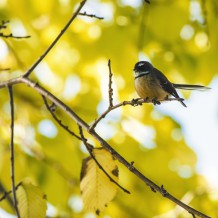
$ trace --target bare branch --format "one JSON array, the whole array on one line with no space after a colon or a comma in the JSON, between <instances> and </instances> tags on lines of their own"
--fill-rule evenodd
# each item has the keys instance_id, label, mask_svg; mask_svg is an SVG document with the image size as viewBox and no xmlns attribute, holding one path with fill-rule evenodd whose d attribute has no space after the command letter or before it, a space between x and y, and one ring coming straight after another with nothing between
<instances>
[{"instance_id":1,"label":"bare branch","mask_svg":"<svg viewBox=\"0 0 218 218\"><path fill-rule=\"evenodd\" d=\"M2 29L6 29L7 28L7 24L11 21L7 20L7 21L2 20L2 23L0 25L0 31Z\"/></svg>"},{"instance_id":2,"label":"bare branch","mask_svg":"<svg viewBox=\"0 0 218 218\"><path fill-rule=\"evenodd\" d=\"M195 215L191 213L192 217L195 218L197 217Z\"/></svg>"},{"instance_id":3,"label":"bare branch","mask_svg":"<svg viewBox=\"0 0 218 218\"><path fill-rule=\"evenodd\" d=\"M113 105L113 94L112 81L112 77L113 75L111 69L111 63L110 58L108 62L109 74L109 91L108 89L109 97L109 107L112 107Z\"/></svg>"},{"instance_id":4,"label":"bare branch","mask_svg":"<svg viewBox=\"0 0 218 218\"><path fill-rule=\"evenodd\" d=\"M5 34L0 32L0 37L7 38L16 38L17 39L30 38L30 36L15 36L11 33L9 34ZM0 30L5 29L7 28L7 24L11 21L2 21L2 23L0 25Z\"/></svg>"},{"instance_id":5,"label":"bare branch","mask_svg":"<svg viewBox=\"0 0 218 218\"><path fill-rule=\"evenodd\" d=\"M83 13L79 13L78 15L85 16L93 18L96 18L101 20L105 18L104 17L100 17L93 14L88 14L85 12L81 12Z\"/></svg>"},{"instance_id":6,"label":"bare branch","mask_svg":"<svg viewBox=\"0 0 218 218\"><path fill-rule=\"evenodd\" d=\"M11 33L10 34L6 34L0 33L0 37L7 38L12 38L21 39L25 38L29 38L32 37L28 35L26 36L16 36Z\"/></svg>"},{"instance_id":7,"label":"bare branch","mask_svg":"<svg viewBox=\"0 0 218 218\"><path fill-rule=\"evenodd\" d=\"M14 205L18 218L20 218L20 216L18 208L16 194L15 177L14 157L14 108L13 91L12 86L10 86L8 87L10 100L11 114L11 141L10 145L11 157L10 156L11 162L11 174L12 190Z\"/></svg>"},{"instance_id":8,"label":"bare branch","mask_svg":"<svg viewBox=\"0 0 218 218\"><path fill-rule=\"evenodd\" d=\"M105 170L95 157L93 153L93 149L94 149L92 145L91 147L89 143L87 143L87 139L84 136L83 132L82 127L78 125L79 127L80 134L83 142L90 155L96 163L100 170L102 170L104 174L108 177L110 181L114 183L116 185L126 193L130 194L130 192L126 189L124 188L111 177Z\"/></svg>"},{"instance_id":9,"label":"bare branch","mask_svg":"<svg viewBox=\"0 0 218 218\"><path fill-rule=\"evenodd\" d=\"M80 4L80 5L76 11L67 23L65 27L63 28L59 34L51 44L46 50L39 58L27 71L23 76L24 77L28 77L32 72L45 57L53 47L54 47L61 37L66 31L70 25L74 20L76 18L80 11L83 7L85 4L87 0L83 0Z\"/></svg>"},{"instance_id":10,"label":"bare branch","mask_svg":"<svg viewBox=\"0 0 218 218\"><path fill-rule=\"evenodd\" d=\"M90 127L90 130L88 131L92 131L102 119L106 117L106 115L112 111L113 110L117 108L122 107L128 105L135 106L133 107L137 106L142 105L146 103L153 103L154 105L154 102L151 102L153 101L147 98L144 99L140 98L136 98L138 99L133 99L129 101L124 101L122 102L112 106L113 107L108 107L108 109L100 115ZM166 98L168 99L164 99L159 102L174 101L178 101L185 100L182 98Z\"/></svg>"},{"instance_id":11,"label":"bare branch","mask_svg":"<svg viewBox=\"0 0 218 218\"><path fill-rule=\"evenodd\" d=\"M73 136L82 141L82 138L69 129L69 127L63 124L61 120L57 118L57 117L54 113L54 109L53 111L51 105L50 107L45 96L43 94L42 97L47 109L51 114L55 121L64 129Z\"/></svg>"},{"instance_id":12,"label":"bare branch","mask_svg":"<svg viewBox=\"0 0 218 218\"><path fill-rule=\"evenodd\" d=\"M11 69L9 68L3 68L5 69L0 69L0 71L9 71Z\"/></svg>"},{"instance_id":13,"label":"bare branch","mask_svg":"<svg viewBox=\"0 0 218 218\"><path fill-rule=\"evenodd\" d=\"M5 193L0 197L0 202L4 200L4 198L5 200L7 196L13 192L11 190L7 192L3 192ZM23 182L21 182L17 184L15 188L17 191L18 188L22 183Z\"/></svg>"},{"instance_id":14,"label":"bare branch","mask_svg":"<svg viewBox=\"0 0 218 218\"><path fill-rule=\"evenodd\" d=\"M132 162L130 163L107 143L104 139L99 136L93 129L90 132L90 126L83 120L70 108L66 105L60 100L47 90L39 85L28 78L24 77L20 77L13 79L0 83L0 88L6 87L10 85L22 83L24 83L29 86L42 95L43 95L56 105L59 107L67 114L79 125L92 135L104 148L112 154L114 158L115 158L125 166L142 181L148 186L150 187L152 191L157 192L158 192L162 195L163 191L161 188L149 179L133 166ZM165 197L167 198L181 207L187 211L191 214L193 214L202 218L210 218L210 217L198 211L193 208L182 202L166 191ZM115 106L117 107L124 106L129 104L131 105L136 102L134 101L125 101ZM147 99L135 99L138 101L135 103L140 103L146 100ZM176 99L167 99L170 100L178 100Z\"/></svg>"}]
</instances>

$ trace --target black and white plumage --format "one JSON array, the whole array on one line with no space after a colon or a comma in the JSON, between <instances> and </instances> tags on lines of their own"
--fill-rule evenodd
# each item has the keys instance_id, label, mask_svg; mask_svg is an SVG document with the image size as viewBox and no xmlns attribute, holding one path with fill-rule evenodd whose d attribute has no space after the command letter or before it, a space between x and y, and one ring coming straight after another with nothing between
<instances>
[{"instance_id":1,"label":"black and white plumage","mask_svg":"<svg viewBox=\"0 0 218 218\"><path fill-rule=\"evenodd\" d=\"M183 102L184 100L180 98L176 90L176 89L195 90L201 90L201 91L210 89L210 88L203 86L199 85L179 84L175 84L170 82L164 74L154 67L153 68L152 64L146 61L141 61L136 63L134 68L135 74L135 87L136 91L141 98L148 98L152 100L158 101L166 99L166 97L171 96L181 100L179 100L182 105L186 107L185 103Z\"/></svg>"}]
</instances>

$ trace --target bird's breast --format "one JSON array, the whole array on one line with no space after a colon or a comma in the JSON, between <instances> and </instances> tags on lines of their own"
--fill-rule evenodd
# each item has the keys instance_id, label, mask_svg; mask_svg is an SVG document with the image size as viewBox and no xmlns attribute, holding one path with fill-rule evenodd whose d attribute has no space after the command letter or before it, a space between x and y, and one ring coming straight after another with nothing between
<instances>
[{"instance_id":1,"label":"bird's breast","mask_svg":"<svg viewBox=\"0 0 218 218\"><path fill-rule=\"evenodd\" d=\"M138 95L142 98L148 98L152 99L155 98L158 100L162 100L169 94L165 92L160 85L155 79L150 76L141 76L143 77L136 78L134 84L135 82L135 88Z\"/></svg>"}]
</instances>

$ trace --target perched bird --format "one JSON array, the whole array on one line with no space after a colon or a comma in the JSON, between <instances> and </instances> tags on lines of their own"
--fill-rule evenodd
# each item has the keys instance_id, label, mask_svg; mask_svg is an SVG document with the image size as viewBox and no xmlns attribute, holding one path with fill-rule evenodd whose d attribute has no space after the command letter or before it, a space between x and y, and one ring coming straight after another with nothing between
<instances>
[{"instance_id":1,"label":"perched bird","mask_svg":"<svg viewBox=\"0 0 218 218\"><path fill-rule=\"evenodd\" d=\"M185 99L181 99L178 94L176 90L176 89L195 90L201 90L201 91L210 89L209 87L201 86L202 85L197 85L179 84L171 83L161 71L152 66L152 64L146 61L141 61L136 63L134 68L135 74L135 83L134 81L136 91L140 97L145 99L146 98L151 100L154 104L157 103L161 104L160 103L159 101L166 99L171 95L180 101L181 104L185 107L187 107L183 101Z\"/></svg>"}]
</instances>

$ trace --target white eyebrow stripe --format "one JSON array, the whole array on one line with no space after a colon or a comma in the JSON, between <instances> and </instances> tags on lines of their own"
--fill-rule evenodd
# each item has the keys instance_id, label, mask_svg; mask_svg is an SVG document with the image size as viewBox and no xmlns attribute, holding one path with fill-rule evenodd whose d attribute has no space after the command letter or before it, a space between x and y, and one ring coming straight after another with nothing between
<instances>
[{"instance_id":1,"label":"white eyebrow stripe","mask_svg":"<svg viewBox=\"0 0 218 218\"><path fill-rule=\"evenodd\" d=\"M138 66L140 67L144 65L144 63L139 63Z\"/></svg>"}]
</instances>

